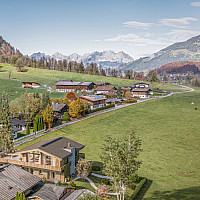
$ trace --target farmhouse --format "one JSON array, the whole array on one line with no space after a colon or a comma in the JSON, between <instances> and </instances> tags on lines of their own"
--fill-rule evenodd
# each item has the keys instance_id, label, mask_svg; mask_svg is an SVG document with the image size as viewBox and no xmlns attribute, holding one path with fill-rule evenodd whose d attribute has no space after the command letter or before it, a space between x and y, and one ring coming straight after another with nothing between
<instances>
[{"instance_id":1,"label":"farmhouse","mask_svg":"<svg viewBox=\"0 0 200 200\"><path fill-rule=\"evenodd\" d=\"M19 194L23 193L26 195L28 195L32 190L34 186L38 184L41 180L40 178L22 169L21 168L11 164L9 164L0 167L0 196L2 200L14 200L16 195L17 190L19 193Z\"/></svg>"},{"instance_id":2,"label":"farmhouse","mask_svg":"<svg viewBox=\"0 0 200 200\"><path fill-rule=\"evenodd\" d=\"M18 119L14 118L13 119L12 118L10 122L11 128L12 136L14 139L17 138L17 132L22 131L26 131L27 123ZM0 123L0 127L2 126Z\"/></svg>"},{"instance_id":3,"label":"farmhouse","mask_svg":"<svg viewBox=\"0 0 200 200\"><path fill-rule=\"evenodd\" d=\"M25 122L21 120L14 118L12 119L11 120L11 125L12 127L16 127L20 130L22 131L26 131L27 122Z\"/></svg>"},{"instance_id":4,"label":"farmhouse","mask_svg":"<svg viewBox=\"0 0 200 200\"><path fill-rule=\"evenodd\" d=\"M66 177L68 178L75 173L75 166L80 157L84 157L84 154L80 154L79 151L84 148L84 145L69 139L65 137L56 137L58 138L44 140L39 142L20 150L13 155L7 156L0 158L0 164L14 164L21 167L27 171L41 178L45 177L48 180L46 181L53 182L55 178L64 183Z\"/></svg>"},{"instance_id":5,"label":"farmhouse","mask_svg":"<svg viewBox=\"0 0 200 200\"><path fill-rule=\"evenodd\" d=\"M40 86L40 84L35 82L22 82L22 87L25 88L39 88Z\"/></svg>"},{"instance_id":6,"label":"farmhouse","mask_svg":"<svg viewBox=\"0 0 200 200\"><path fill-rule=\"evenodd\" d=\"M133 97L146 98L150 98L151 93L152 95L152 90L148 88L142 88L138 87L140 88L134 88L131 90L132 94Z\"/></svg>"},{"instance_id":7,"label":"farmhouse","mask_svg":"<svg viewBox=\"0 0 200 200\"><path fill-rule=\"evenodd\" d=\"M90 105L91 110L92 110L105 106L105 102L106 98L101 97L97 95L91 95L89 96L80 96L79 98L85 102L89 103Z\"/></svg>"},{"instance_id":8,"label":"farmhouse","mask_svg":"<svg viewBox=\"0 0 200 200\"><path fill-rule=\"evenodd\" d=\"M59 92L73 92L83 90L83 89L87 91L87 92L91 92L94 87L95 84L92 82L75 82L67 80L61 80L56 83L56 91Z\"/></svg>"},{"instance_id":9,"label":"farmhouse","mask_svg":"<svg viewBox=\"0 0 200 200\"><path fill-rule=\"evenodd\" d=\"M97 93L95 94L106 93L110 93L108 92L112 93L117 89L113 86L99 86L93 90Z\"/></svg>"}]
</instances>

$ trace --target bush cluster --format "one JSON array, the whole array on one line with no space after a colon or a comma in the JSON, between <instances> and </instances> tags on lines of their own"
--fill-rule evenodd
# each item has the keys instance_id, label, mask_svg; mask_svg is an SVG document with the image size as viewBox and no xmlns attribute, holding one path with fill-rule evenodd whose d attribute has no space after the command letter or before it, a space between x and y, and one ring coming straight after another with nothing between
<instances>
[{"instance_id":1,"label":"bush cluster","mask_svg":"<svg viewBox=\"0 0 200 200\"><path fill-rule=\"evenodd\" d=\"M123 103L136 103L138 101L135 99L131 99L133 100L124 100Z\"/></svg>"},{"instance_id":2,"label":"bush cluster","mask_svg":"<svg viewBox=\"0 0 200 200\"><path fill-rule=\"evenodd\" d=\"M103 184L110 185L110 180L108 179L102 179L101 182Z\"/></svg>"},{"instance_id":3,"label":"bush cluster","mask_svg":"<svg viewBox=\"0 0 200 200\"><path fill-rule=\"evenodd\" d=\"M141 181L141 177L140 177L136 174L132 174L130 175L130 179L129 179L131 184L134 183L139 183Z\"/></svg>"},{"instance_id":4,"label":"bush cluster","mask_svg":"<svg viewBox=\"0 0 200 200\"><path fill-rule=\"evenodd\" d=\"M92 113L106 109L113 107L116 107L114 106L116 105L113 104L109 105L95 109L96 110L91 110L90 113Z\"/></svg>"}]
</instances>

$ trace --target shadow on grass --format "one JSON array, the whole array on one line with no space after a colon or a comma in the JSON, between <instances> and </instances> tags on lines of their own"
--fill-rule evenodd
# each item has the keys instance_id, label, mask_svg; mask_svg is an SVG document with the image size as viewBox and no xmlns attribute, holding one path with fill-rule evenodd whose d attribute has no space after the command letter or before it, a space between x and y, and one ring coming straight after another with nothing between
<instances>
[{"instance_id":1,"label":"shadow on grass","mask_svg":"<svg viewBox=\"0 0 200 200\"><path fill-rule=\"evenodd\" d=\"M92 165L95 166L99 166L102 170L103 166L103 163L101 162L95 161L94 160Z\"/></svg>"},{"instance_id":2,"label":"shadow on grass","mask_svg":"<svg viewBox=\"0 0 200 200\"><path fill-rule=\"evenodd\" d=\"M150 187L153 181L148 179L147 180L146 182L140 191L139 192L136 198L136 200L141 200L145 197L144 196Z\"/></svg>"},{"instance_id":3,"label":"shadow on grass","mask_svg":"<svg viewBox=\"0 0 200 200\"><path fill-rule=\"evenodd\" d=\"M184 189L169 191L165 191L161 192L159 191L155 191L150 198L143 198L146 200L153 200L151 199L160 200L192 200L199 200L200 198L200 186L195 187L185 188Z\"/></svg>"}]
</instances>

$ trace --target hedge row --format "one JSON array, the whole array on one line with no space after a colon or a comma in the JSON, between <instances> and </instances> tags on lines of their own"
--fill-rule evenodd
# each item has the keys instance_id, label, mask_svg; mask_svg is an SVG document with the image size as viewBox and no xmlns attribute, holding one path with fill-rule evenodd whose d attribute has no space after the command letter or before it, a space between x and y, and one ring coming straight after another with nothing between
<instances>
[{"instance_id":1,"label":"hedge row","mask_svg":"<svg viewBox=\"0 0 200 200\"><path fill-rule=\"evenodd\" d=\"M90 113L92 113L106 109L113 107L115 107L115 105L113 104L111 104L109 105L95 109L90 111Z\"/></svg>"},{"instance_id":2,"label":"hedge row","mask_svg":"<svg viewBox=\"0 0 200 200\"><path fill-rule=\"evenodd\" d=\"M131 99L133 100L124 100L123 103L136 103L138 101L135 99Z\"/></svg>"},{"instance_id":3,"label":"hedge row","mask_svg":"<svg viewBox=\"0 0 200 200\"><path fill-rule=\"evenodd\" d=\"M133 192L133 193L130 198L130 200L134 200L137 196L139 192L145 183L146 183L147 179L145 178L143 178L136 187L136 188Z\"/></svg>"}]
</instances>

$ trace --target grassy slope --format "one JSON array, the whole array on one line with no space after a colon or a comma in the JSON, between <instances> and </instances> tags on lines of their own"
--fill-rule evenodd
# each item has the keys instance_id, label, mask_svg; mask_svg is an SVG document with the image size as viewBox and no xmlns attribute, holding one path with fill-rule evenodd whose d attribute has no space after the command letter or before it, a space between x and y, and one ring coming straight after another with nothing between
<instances>
[{"instance_id":1,"label":"grassy slope","mask_svg":"<svg viewBox=\"0 0 200 200\"><path fill-rule=\"evenodd\" d=\"M86 145L84 151L86 154L87 159L100 162L99 155L100 149L105 139L108 135L115 137L120 137L127 131L133 128L142 140L143 151L140 157L143 162L141 169L139 170L139 174L153 181L151 186L144 198L151 199L157 196L161 199L162 195L166 195L165 191L182 190L184 191L182 193L186 192L188 188L197 186L200 187L199 179L200 177L200 166L198 156L199 158L200 146L199 134L200 124L200 110L194 110L194 106L200 108L200 104L199 100L200 92L196 90L195 92L175 95L175 96L143 103L99 116L61 129L38 139L21 146L20 148L24 147L34 142L44 139L61 136L62 135L68 137ZM191 102L196 103L191 106Z\"/></svg>"}]
</instances>

